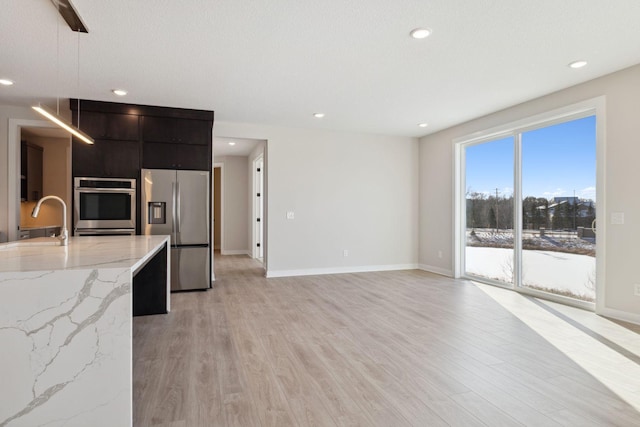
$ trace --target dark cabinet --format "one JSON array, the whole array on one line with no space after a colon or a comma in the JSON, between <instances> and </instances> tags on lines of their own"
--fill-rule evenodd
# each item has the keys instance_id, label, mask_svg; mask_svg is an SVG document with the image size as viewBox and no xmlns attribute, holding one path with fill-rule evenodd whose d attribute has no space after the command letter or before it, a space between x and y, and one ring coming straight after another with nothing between
<instances>
[{"instance_id":1,"label":"dark cabinet","mask_svg":"<svg viewBox=\"0 0 640 427\"><path fill-rule=\"evenodd\" d=\"M43 197L43 148L24 141L21 141L21 201L36 201Z\"/></svg>"},{"instance_id":2,"label":"dark cabinet","mask_svg":"<svg viewBox=\"0 0 640 427\"><path fill-rule=\"evenodd\" d=\"M106 113L89 111L81 111L78 122L77 111L74 111L74 123L79 123L79 128L90 136L95 139L106 139L124 141L139 141L139 116L135 115L125 114Z\"/></svg>"},{"instance_id":3,"label":"dark cabinet","mask_svg":"<svg viewBox=\"0 0 640 427\"><path fill-rule=\"evenodd\" d=\"M137 316L167 313L167 246L166 245L156 254L138 271L134 273L132 292L132 308L133 316Z\"/></svg>"},{"instance_id":4,"label":"dark cabinet","mask_svg":"<svg viewBox=\"0 0 640 427\"><path fill-rule=\"evenodd\" d=\"M94 145L88 145L74 138L72 148L72 176L139 178L140 168L182 169L189 170L211 170L213 111L196 110L114 103L97 101L70 99L74 124L96 140Z\"/></svg>"},{"instance_id":5,"label":"dark cabinet","mask_svg":"<svg viewBox=\"0 0 640 427\"><path fill-rule=\"evenodd\" d=\"M143 140L146 142L160 142L186 144L207 145L211 142L212 125L210 121L178 118L147 116L143 118Z\"/></svg>"},{"instance_id":6,"label":"dark cabinet","mask_svg":"<svg viewBox=\"0 0 640 427\"><path fill-rule=\"evenodd\" d=\"M211 145L182 144L155 142L145 142L143 143L142 168L161 169L207 170L210 170L211 164Z\"/></svg>"},{"instance_id":7,"label":"dark cabinet","mask_svg":"<svg viewBox=\"0 0 640 427\"><path fill-rule=\"evenodd\" d=\"M138 142L109 140L104 140L96 139L93 145L86 144L73 138L72 151L72 173L74 177L108 177L137 178L140 170L140 151Z\"/></svg>"},{"instance_id":8,"label":"dark cabinet","mask_svg":"<svg viewBox=\"0 0 640 427\"><path fill-rule=\"evenodd\" d=\"M199 170L210 170L211 166L212 121L205 120L170 117L146 116L142 118L142 137L143 141L142 158L142 168Z\"/></svg>"}]
</instances>

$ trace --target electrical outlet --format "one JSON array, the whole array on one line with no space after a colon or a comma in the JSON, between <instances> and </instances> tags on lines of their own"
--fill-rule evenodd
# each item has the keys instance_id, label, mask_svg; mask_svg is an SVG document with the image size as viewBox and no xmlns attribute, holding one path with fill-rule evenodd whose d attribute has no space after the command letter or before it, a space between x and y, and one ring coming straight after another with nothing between
<instances>
[{"instance_id":1,"label":"electrical outlet","mask_svg":"<svg viewBox=\"0 0 640 427\"><path fill-rule=\"evenodd\" d=\"M441 250L439 250L438 253L438 258L441 259L442 259L443 255Z\"/></svg>"},{"instance_id":2,"label":"electrical outlet","mask_svg":"<svg viewBox=\"0 0 640 427\"><path fill-rule=\"evenodd\" d=\"M343 250L343 257L348 257L349 253L347 249Z\"/></svg>"},{"instance_id":3,"label":"electrical outlet","mask_svg":"<svg viewBox=\"0 0 640 427\"><path fill-rule=\"evenodd\" d=\"M640 284L634 284L634 295L636 296L640 296Z\"/></svg>"}]
</instances>

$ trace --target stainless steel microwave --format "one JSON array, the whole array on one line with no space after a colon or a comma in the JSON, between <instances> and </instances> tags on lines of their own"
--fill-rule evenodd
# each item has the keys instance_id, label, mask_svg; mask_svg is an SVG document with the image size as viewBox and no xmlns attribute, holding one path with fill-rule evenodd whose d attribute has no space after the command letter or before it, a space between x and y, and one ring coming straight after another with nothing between
<instances>
[{"instance_id":1,"label":"stainless steel microwave","mask_svg":"<svg viewBox=\"0 0 640 427\"><path fill-rule=\"evenodd\" d=\"M124 178L103 178L75 177L74 182L74 228L76 232L98 229L102 230L109 229L132 229L135 235L136 221L136 180Z\"/></svg>"}]
</instances>

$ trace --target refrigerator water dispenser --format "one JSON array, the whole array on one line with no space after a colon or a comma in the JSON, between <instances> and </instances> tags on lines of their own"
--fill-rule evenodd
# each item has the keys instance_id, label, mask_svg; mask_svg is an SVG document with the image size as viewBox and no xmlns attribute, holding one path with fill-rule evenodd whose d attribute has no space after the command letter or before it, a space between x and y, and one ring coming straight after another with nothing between
<instances>
[{"instance_id":1,"label":"refrigerator water dispenser","mask_svg":"<svg viewBox=\"0 0 640 427\"><path fill-rule=\"evenodd\" d=\"M148 224L166 224L166 202L148 202Z\"/></svg>"}]
</instances>

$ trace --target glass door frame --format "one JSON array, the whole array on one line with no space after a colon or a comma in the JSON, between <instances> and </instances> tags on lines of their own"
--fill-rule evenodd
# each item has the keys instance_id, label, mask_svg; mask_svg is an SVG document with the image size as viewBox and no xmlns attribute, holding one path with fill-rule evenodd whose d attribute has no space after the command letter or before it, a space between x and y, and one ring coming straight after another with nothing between
<instances>
[{"instance_id":1,"label":"glass door frame","mask_svg":"<svg viewBox=\"0 0 640 427\"><path fill-rule=\"evenodd\" d=\"M495 285L524 294L590 310L600 313L605 307L605 267L606 217L605 170L605 97L602 96L509 123L454 139L453 143L454 173L454 277ZM596 124L596 215L603 219L597 223L598 237L596 241L596 304L532 289L522 286L522 161L521 157L522 147L522 133L582 118L595 115ZM514 194L513 220L514 246L513 250L514 264L513 284L507 284L494 280L465 274L466 225L466 174L465 147L480 144L513 136L514 142Z\"/></svg>"}]
</instances>

